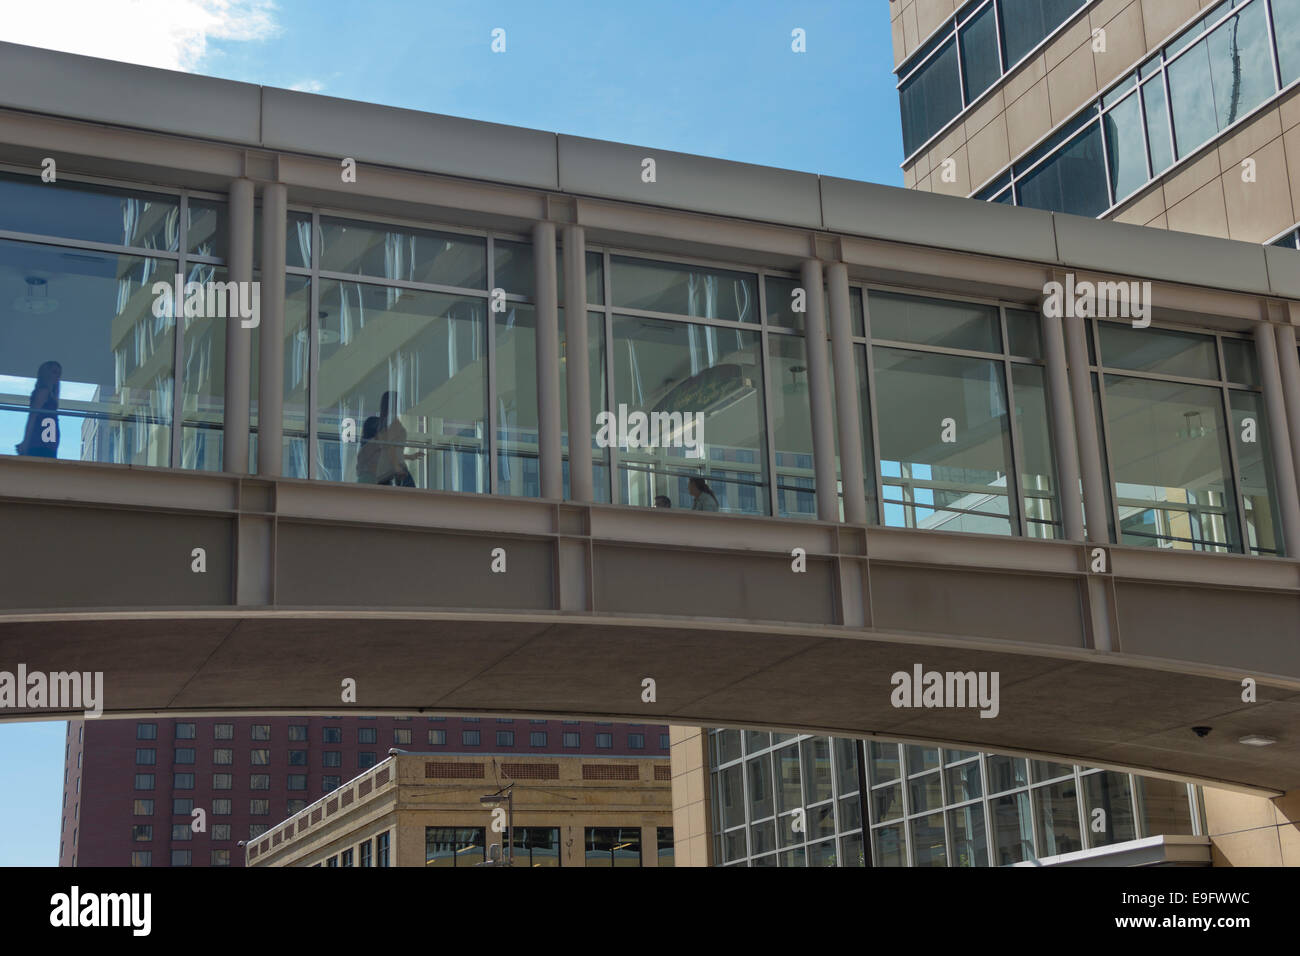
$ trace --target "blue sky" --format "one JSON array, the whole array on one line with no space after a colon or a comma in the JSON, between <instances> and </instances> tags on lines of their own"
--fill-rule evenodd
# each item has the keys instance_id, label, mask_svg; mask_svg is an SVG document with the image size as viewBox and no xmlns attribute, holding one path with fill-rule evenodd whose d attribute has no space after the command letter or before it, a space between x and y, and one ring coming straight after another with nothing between
<instances>
[{"instance_id":1,"label":"blue sky","mask_svg":"<svg viewBox=\"0 0 1300 956\"><path fill-rule=\"evenodd\" d=\"M886 0L716 0L655 0L647 4L609 0L280 0L46 0L38 4L14 4L0 21L0 39L243 81L595 138L901 186L902 147ZM65 725L60 721L0 725L0 839L0 865L56 865L58 850ZM791 52L791 30L805 30L806 53ZM492 53L492 30L505 30L505 53Z\"/></svg>"}]
</instances>

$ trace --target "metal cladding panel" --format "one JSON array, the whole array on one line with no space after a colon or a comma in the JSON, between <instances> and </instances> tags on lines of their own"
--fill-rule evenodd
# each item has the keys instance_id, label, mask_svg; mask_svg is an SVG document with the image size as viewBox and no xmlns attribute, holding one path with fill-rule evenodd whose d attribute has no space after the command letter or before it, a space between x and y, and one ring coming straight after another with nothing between
<instances>
[{"instance_id":1,"label":"metal cladding panel","mask_svg":"<svg viewBox=\"0 0 1300 956\"><path fill-rule=\"evenodd\" d=\"M1300 678L1300 595L1187 586L1141 584L1116 582L1117 614L1124 653L1243 668L1243 676L1274 674Z\"/></svg>"},{"instance_id":2,"label":"metal cladding panel","mask_svg":"<svg viewBox=\"0 0 1300 956\"><path fill-rule=\"evenodd\" d=\"M822 227L818 177L812 174L721 160L674 152L559 134L559 166L560 188L571 193L651 204L762 221L818 228ZM655 182L643 182L643 161L648 158L655 160Z\"/></svg>"},{"instance_id":3,"label":"metal cladding panel","mask_svg":"<svg viewBox=\"0 0 1300 956\"><path fill-rule=\"evenodd\" d=\"M1089 269L1137 279L1164 280L1235 291L1271 294L1264 247L1255 244L1068 215L1053 214L1060 262L1067 268Z\"/></svg>"},{"instance_id":4,"label":"metal cladding panel","mask_svg":"<svg viewBox=\"0 0 1300 956\"><path fill-rule=\"evenodd\" d=\"M871 570L873 624L876 628L1028 642L1056 646L1081 648L1086 645L1080 592L1077 582L1070 578L883 565L874 563Z\"/></svg>"},{"instance_id":5,"label":"metal cladding panel","mask_svg":"<svg viewBox=\"0 0 1300 956\"><path fill-rule=\"evenodd\" d=\"M593 560L596 611L766 621L835 624L834 566L828 559L808 557L806 572L794 573L789 556L771 556L752 553L723 554L597 544Z\"/></svg>"},{"instance_id":6,"label":"metal cladding panel","mask_svg":"<svg viewBox=\"0 0 1300 956\"><path fill-rule=\"evenodd\" d=\"M277 529L277 604L294 606L435 607L551 610L554 606L554 547L550 541L427 532L315 525L281 521ZM505 549L505 573L492 572L493 549Z\"/></svg>"},{"instance_id":7,"label":"metal cladding panel","mask_svg":"<svg viewBox=\"0 0 1300 956\"><path fill-rule=\"evenodd\" d=\"M0 523L7 545L0 554L0 608L24 608L211 606L231 605L233 520L229 518L34 504L0 504ZM203 547L206 571L194 572L192 550Z\"/></svg>"},{"instance_id":8,"label":"metal cladding panel","mask_svg":"<svg viewBox=\"0 0 1300 956\"><path fill-rule=\"evenodd\" d=\"M1056 247L1050 212L829 177L822 177L822 198L826 228L855 235L959 251L1054 263Z\"/></svg>"},{"instance_id":9,"label":"metal cladding panel","mask_svg":"<svg viewBox=\"0 0 1300 956\"><path fill-rule=\"evenodd\" d=\"M102 123L145 128L248 145L258 145L261 115L260 86L0 42L0 106Z\"/></svg>"},{"instance_id":10,"label":"metal cladding panel","mask_svg":"<svg viewBox=\"0 0 1300 956\"><path fill-rule=\"evenodd\" d=\"M266 148L354 159L361 162L546 189L557 189L555 134L539 131L287 90L263 88L262 140Z\"/></svg>"},{"instance_id":11,"label":"metal cladding panel","mask_svg":"<svg viewBox=\"0 0 1300 956\"><path fill-rule=\"evenodd\" d=\"M1274 294L1294 298L1300 298L1300 253L1293 249L1269 246L1264 248L1270 283Z\"/></svg>"}]
</instances>

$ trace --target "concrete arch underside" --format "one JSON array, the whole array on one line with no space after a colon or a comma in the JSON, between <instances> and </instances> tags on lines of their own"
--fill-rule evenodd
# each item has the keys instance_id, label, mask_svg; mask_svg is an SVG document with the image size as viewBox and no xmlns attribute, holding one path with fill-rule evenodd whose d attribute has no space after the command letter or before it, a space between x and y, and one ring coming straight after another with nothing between
<instances>
[{"instance_id":1,"label":"concrete arch underside","mask_svg":"<svg viewBox=\"0 0 1300 956\"><path fill-rule=\"evenodd\" d=\"M1047 757L1171 776L1271 794L1300 787L1300 750L1289 733L1300 717L1300 681L1260 680L1257 703L1243 703L1241 677L1224 669L1072 649L1028 649L1011 644L817 626L772 626L595 615L537 615L285 608L259 611L91 611L58 615L0 616L0 661L22 661L30 673L75 670L105 673L105 718L145 714L398 712L604 718L624 721L782 729L922 742ZM1001 678L998 716L981 719L977 707L893 707L891 675L916 665L935 671L997 671ZM72 715L76 712L14 707L1 712L8 720ZM1272 748L1242 747L1239 737L1262 733L1280 738ZM340 703L343 679L356 680L356 703ZM643 702L643 679L655 679L655 702ZM1214 728L1202 739L1190 729L1196 725Z\"/></svg>"}]
</instances>

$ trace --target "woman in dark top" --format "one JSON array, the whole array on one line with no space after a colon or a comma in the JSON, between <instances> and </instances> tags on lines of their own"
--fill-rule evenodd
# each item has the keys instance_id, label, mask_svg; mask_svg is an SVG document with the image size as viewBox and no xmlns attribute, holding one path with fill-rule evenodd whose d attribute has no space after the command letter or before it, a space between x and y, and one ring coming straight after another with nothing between
<instances>
[{"instance_id":1,"label":"woman in dark top","mask_svg":"<svg viewBox=\"0 0 1300 956\"><path fill-rule=\"evenodd\" d=\"M714 512L719 511L718 499L709 486L702 477L691 477L688 483L688 490L694 500L691 510Z\"/></svg>"},{"instance_id":2,"label":"woman in dark top","mask_svg":"<svg viewBox=\"0 0 1300 956\"><path fill-rule=\"evenodd\" d=\"M35 386L30 398L29 413L23 440L16 446L17 454L38 457L56 458L60 435L58 420L59 387L62 371L60 363L48 360L39 367Z\"/></svg>"}]
</instances>

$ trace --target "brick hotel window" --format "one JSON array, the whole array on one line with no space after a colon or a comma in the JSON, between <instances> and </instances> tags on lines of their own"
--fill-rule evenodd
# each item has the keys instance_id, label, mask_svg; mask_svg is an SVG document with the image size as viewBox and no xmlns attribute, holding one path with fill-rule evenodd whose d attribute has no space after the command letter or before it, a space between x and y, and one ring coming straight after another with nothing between
<instances>
[{"instance_id":1,"label":"brick hotel window","mask_svg":"<svg viewBox=\"0 0 1300 956\"><path fill-rule=\"evenodd\" d=\"M190 798L173 798L172 807L172 811L173 815L190 815L194 807L194 801Z\"/></svg>"},{"instance_id":2,"label":"brick hotel window","mask_svg":"<svg viewBox=\"0 0 1300 956\"><path fill-rule=\"evenodd\" d=\"M645 738L644 734L628 734L628 748L636 750L644 749L645 745Z\"/></svg>"},{"instance_id":3,"label":"brick hotel window","mask_svg":"<svg viewBox=\"0 0 1300 956\"><path fill-rule=\"evenodd\" d=\"M136 774L134 777L134 790L153 790L155 785L155 778L153 774Z\"/></svg>"},{"instance_id":4,"label":"brick hotel window","mask_svg":"<svg viewBox=\"0 0 1300 956\"><path fill-rule=\"evenodd\" d=\"M175 726L175 740L195 739L195 724L191 722L185 723L177 723Z\"/></svg>"},{"instance_id":5,"label":"brick hotel window","mask_svg":"<svg viewBox=\"0 0 1300 956\"><path fill-rule=\"evenodd\" d=\"M213 739L218 740L233 740L233 735L234 725L230 723L219 723L214 725L213 732L214 730Z\"/></svg>"},{"instance_id":6,"label":"brick hotel window","mask_svg":"<svg viewBox=\"0 0 1300 956\"><path fill-rule=\"evenodd\" d=\"M192 828L190 824L181 823L179 824L173 824L171 830L171 839L174 841L188 841L192 839Z\"/></svg>"},{"instance_id":7,"label":"brick hotel window","mask_svg":"<svg viewBox=\"0 0 1300 956\"><path fill-rule=\"evenodd\" d=\"M137 799L133 801L133 815L138 816L152 816L154 812L154 801L151 799Z\"/></svg>"},{"instance_id":8,"label":"brick hotel window","mask_svg":"<svg viewBox=\"0 0 1300 956\"><path fill-rule=\"evenodd\" d=\"M496 745L500 747L514 747L514 731L496 731Z\"/></svg>"},{"instance_id":9,"label":"brick hotel window","mask_svg":"<svg viewBox=\"0 0 1300 956\"><path fill-rule=\"evenodd\" d=\"M270 774L252 774L250 777L249 790L270 790Z\"/></svg>"},{"instance_id":10,"label":"brick hotel window","mask_svg":"<svg viewBox=\"0 0 1300 956\"><path fill-rule=\"evenodd\" d=\"M264 766L270 763L270 749L254 749L250 751L250 760L252 765L259 766Z\"/></svg>"},{"instance_id":11,"label":"brick hotel window","mask_svg":"<svg viewBox=\"0 0 1300 956\"><path fill-rule=\"evenodd\" d=\"M499 718L495 721L500 724L511 724L515 721L511 718Z\"/></svg>"},{"instance_id":12,"label":"brick hotel window","mask_svg":"<svg viewBox=\"0 0 1300 956\"><path fill-rule=\"evenodd\" d=\"M146 850L142 851L133 851L131 855L131 867L147 867L151 866L151 851Z\"/></svg>"},{"instance_id":13,"label":"brick hotel window","mask_svg":"<svg viewBox=\"0 0 1300 956\"><path fill-rule=\"evenodd\" d=\"M338 789L341 784L341 776L331 775L327 775L322 778L322 787L324 792L328 793Z\"/></svg>"},{"instance_id":14,"label":"brick hotel window","mask_svg":"<svg viewBox=\"0 0 1300 956\"><path fill-rule=\"evenodd\" d=\"M292 816L297 813L302 811L307 805L306 799L288 799L286 806L286 810L287 816Z\"/></svg>"},{"instance_id":15,"label":"brick hotel window","mask_svg":"<svg viewBox=\"0 0 1300 956\"><path fill-rule=\"evenodd\" d=\"M288 741L306 741L308 738L308 729L307 725L289 725L288 730Z\"/></svg>"},{"instance_id":16,"label":"brick hotel window","mask_svg":"<svg viewBox=\"0 0 1300 956\"><path fill-rule=\"evenodd\" d=\"M267 741L271 740L271 726L268 724L255 724L251 726L251 735L250 739L258 741Z\"/></svg>"},{"instance_id":17,"label":"brick hotel window","mask_svg":"<svg viewBox=\"0 0 1300 956\"><path fill-rule=\"evenodd\" d=\"M463 717L461 722L468 723L476 723L480 722L480 718L476 717Z\"/></svg>"},{"instance_id":18,"label":"brick hotel window","mask_svg":"<svg viewBox=\"0 0 1300 956\"><path fill-rule=\"evenodd\" d=\"M387 831L378 835L376 839L377 855L377 867L389 867L389 852L390 836Z\"/></svg>"},{"instance_id":19,"label":"brick hotel window","mask_svg":"<svg viewBox=\"0 0 1300 956\"><path fill-rule=\"evenodd\" d=\"M137 748L135 763L145 765L154 765L156 762L156 749L152 748Z\"/></svg>"},{"instance_id":20,"label":"brick hotel window","mask_svg":"<svg viewBox=\"0 0 1300 956\"><path fill-rule=\"evenodd\" d=\"M230 866L230 849L212 849L210 852L210 865L216 867L226 867Z\"/></svg>"},{"instance_id":21,"label":"brick hotel window","mask_svg":"<svg viewBox=\"0 0 1300 956\"><path fill-rule=\"evenodd\" d=\"M341 761L342 751L326 751L323 753L322 764L326 767L341 767Z\"/></svg>"},{"instance_id":22,"label":"brick hotel window","mask_svg":"<svg viewBox=\"0 0 1300 956\"><path fill-rule=\"evenodd\" d=\"M270 811L270 801L267 799L255 798L250 800L250 805L249 814L255 816L269 815Z\"/></svg>"},{"instance_id":23,"label":"brick hotel window","mask_svg":"<svg viewBox=\"0 0 1300 956\"><path fill-rule=\"evenodd\" d=\"M436 746L444 746L446 743L446 730L428 730L428 744Z\"/></svg>"},{"instance_id":24,"label":"brick hotel window","mask_svg":"<svg viewBox=\"0 0 1300 956\"><path fill-rule=\"evenodd\" d=\"M353 850L350 848L341 852L341 867L353 867Z\"/></svg>"},{"instance_id":25,"label":"brick hotel window","mask_svg":"<svg viewBox=\"0 0 1300 956\"><path fill-rule=\"evenodd\" d=\"M562 742L564 748L576 748L580 747L580 734L577 732L564 732Z\"/></svg>"},{"instance_id":26,"label":"brick hotel window","mask_svg":"<svg viewBox=\"0 0 1300 956\"><path fill-rule=\"evenodd\" d=\"M580 725L582 721L570 720L563 720L561 724L568 725Z\"/></svg>"},{"instance_id":27,"label":"brick hotel window","mask_svg":"<svg viewBox=\"0 0 1300 956\"><path fill-rule=\"evenodd\" d=\"M377 761L375 752L358 752L358 769L367 769L374 766Z\"/></svg>"},{"instance_id":28,"label":"brick hotel window","mask_svg":"<svg viewBox=\"0 0 1300 956\"><path fill-rule=\"evenodd\" d=\"M191 773L174 773L174 777L173 788L179 790L190 790L194 789L195 774Z\"/></svg>"},{"instance_id":29,"label":"brick hotel window","mask_svg":"<svg viewBox=\"0 0 1300 956\"><path fill-rule=\"evenodd\" d=\"M152 825L147 824L145 825L132 825L131 829L132 839L133 842L148 842L152 840Z\"/></svg>"},{"instance_id":30,"label":"brick hotel window","mask_svg":"<svg viewBox=\"0 0 1300 956\"><path fill-rule=\"evenodd\" d=\"M153 723L138 723L136 737L140 740L155 740L157 737L157 724Z\"/></svg>"},{"instance_id":31,"label":"brick hotel window","mask_svg":"<svg viewBox=\"0 0 1300 956\"><path fill-rule=\"evenodd\" d=\"M212 776L212 790L230 790L233 786L233 774L227 773L214 773Z\"/></svg>"},{"instance_id":32,"label":"brick hotel window","mask_svg":"<svg viewBox=\"0 0 1300 956\"><path fill-rule=\"evenodd\" d=\"M375 727L365 727L357 729L357 744L373 744L377 743L377 732Z\"/></svg>"},{"instance_id":33,"label":"brick hotel window","mask_svg":"<svg viewBox=\"0 0 1300 956\"><path fill-rule=\"evenodd\" d=\"M462 730L462 746L480 746L480 731L476 730Z\"/></svg>"},{"instance_id":34,"label":"brick hotel window","mask_svg":"<svg viewBox=\"0 0 1300 956\"><path fill-rule=\"evenodd\" d=\"M77 759L77 766L79 770L82 766L83 753L79 752Z\"/></svg>"},{"instance_id":35,"label":"brick hotel window","mask_svg":"<svg viewBox=\"0 0 1300 956\"><path fill-rule=\"evenodd\" d=\"M221 798L212 800L212 814L215 816L227 816L232 814L232 800L228 798Z\"/></svg>"},{"instance_id":36,"label":"brick hotel window","mask_svg":"<svg viewBox=\"0 0 1300 956\"><path fill-rule=\"evenodd\" d=\"M543 747L547 746L548 735L546 731L532 731L530 734L530 746L535 747Z\"/></svg>"},{"instance_id":37,"label":"brick hotel window","mask_svg":"<svg viewBox=\"0 0 1300 956\"><path fill-rule=\"evenodd\" d=\"M249 829L249 838L250 840L258 838L269 829L269 824L250 824Z\"/></svg>"},{"instance_id":38,"label":"brick hotel window","mask_svg":"<svg viewBox=\"0 0 1300 956\"><path fill-rule=\"evenodd\" d=\"M290 766L308 766L308 751L304 750L290 750L288 762Z\"/></svg>"},{"instance_id":39,"label":"brick hotel window","mask_svg":"<svg viewBox=\"0 0 1300 956\"><path fill-rule=\"evenodd\" d=\"M341 728L337 727L324 727L322 741L325 743L341 743Z\"/></svg>"},{"instance_id":40,"label":"brick hotel window","mask_svg":"<svg viewBox=\"0 0 1300 956\"><path fill-rule=\"evenodd\" d=\"M405 744L409 745L411 742L411 730L408 728L394 729L393 734L394 744Z\"/></svg>"},{"instance_id":41,"label":"brick hotel window","mask_svg":"<svg viewBox=\"0 0 1300 956\"><path fill-rule=\"evenodd\" d=\"M231 839L231 824L215 824L210 828L211 840L216 841L227 841Z\"/></svg>"},{"instance_id":42,"label":"brick hotel window","mask_svg":"<svg viewBox=\"0 0 1300 956\"><path fill-rule=\"evenodd\" d=\"M613 743L613 735L609 733L598 733L596 736L596 749L612 749Z\"/></svg>"},{"instance_id":43,"label":"brick hotel window","mask_svg":"<svg viewBox=\"0 0 1300 956\"><path fill-rule=\"evenodd\" d=\"M366 840L359 845L359 863L360 867L372 867L372 841Z\"/></svg>"},{"instance_id":44,"label":"brick hotel window","mask_svg":"<svg viewBox=\"0 0 1300 956\"><path fill-rule=\"evenodd\" d=\"M195 748L178 748L174 750L174 764L186 765L195 763Z\"/></svg>"},{"instance_id":45,"label":"brick hotel window","mask_svg":"<svg viewBox=\"0 0 1300 956\"><path fill-rule=\"evenodd\" d=\"M190 850L179 850L173 849L171 852L171 866L176 867L186 867L191 865L191 861L192 855Z\"/></svg>"},{"instance_id":46,"label":"brick hotel window","mask_svg":"<svg viewBox=\"0 0 1300 956\"><path fill-rule=\"evenodd\" d=\"M670 734L659 734L659 745L661 749L670 749Z\"/></svg>"},{"instance_id":47,"label":"brick hotel window","mask_svg":"<svg viewBox=\"0 0 1300 956\"><path fill-rule=\"evenodd\" d=\"M233 765L233 750L229 748L219 748L212 751L212 763L215 765L226 766Z\"/></svg>"}]
</instances>

